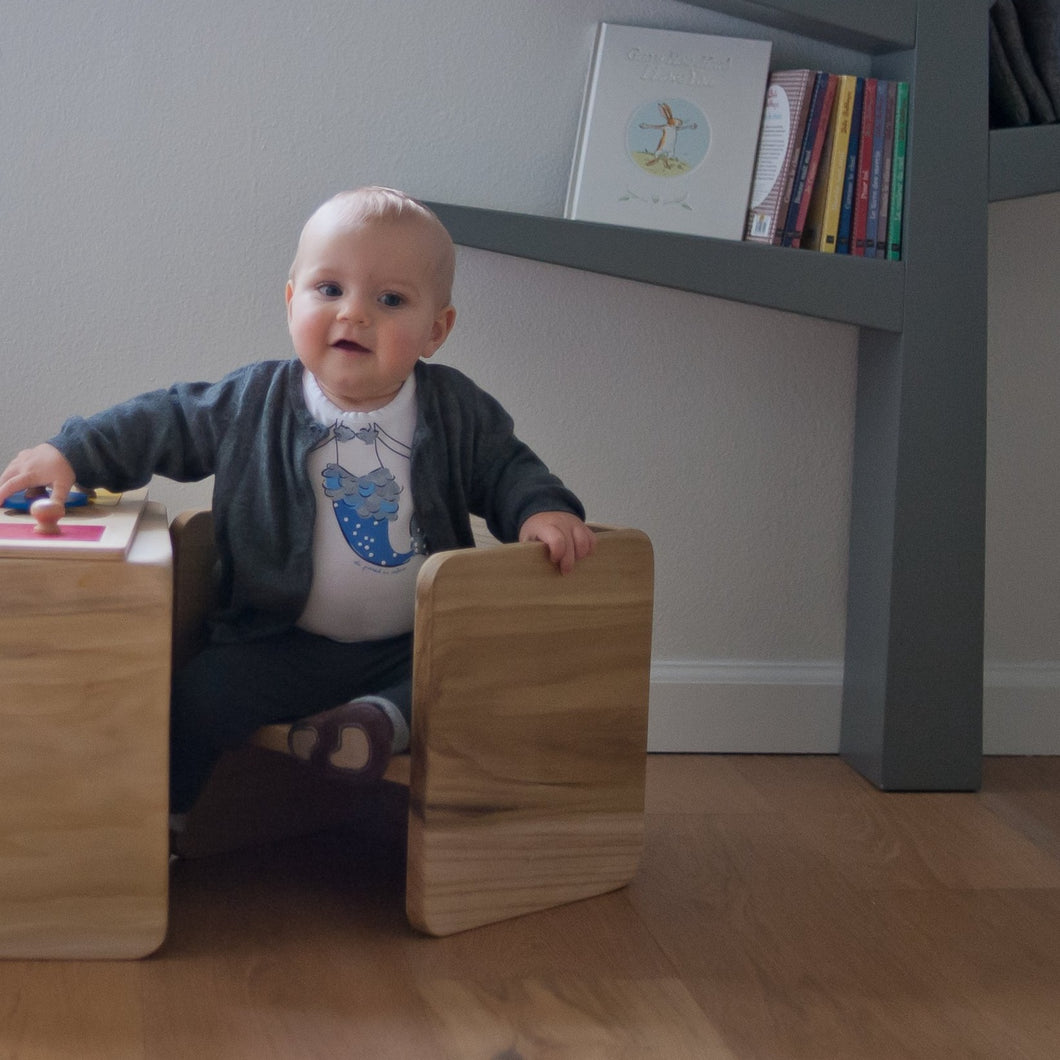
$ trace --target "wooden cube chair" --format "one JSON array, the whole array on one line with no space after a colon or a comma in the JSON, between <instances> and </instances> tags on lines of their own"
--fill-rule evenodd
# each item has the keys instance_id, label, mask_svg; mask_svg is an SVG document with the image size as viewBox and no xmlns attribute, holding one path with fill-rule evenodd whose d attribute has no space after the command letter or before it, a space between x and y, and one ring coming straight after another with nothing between
<instances>
[{"instance_id":1,"label":"wooden cube chair","mask_svg":"<svg viewBox=\"0 0 1060 1060\"><path fill-rule=\"evenodd\" d=\"M598 527L598 550L567 576L559 576L540 544L500 545L440 553L429 557L418 575L414 643L412 744L410 754L395 756L379 789L408 790L406 912L412 925L428 934L442 935L604 893L629 883L641 855L653 588L653 557L649 539L638 530ZM248 748L225 756L190 816L180 853L196 856L356 820L372 790L324 778L287 755L287 725L259 729ZM174 548L174 665L179 666L201 646L205 616L212 606L213 528L209 509L180 514L171 526Z\"/></svg>"}]
</instances>

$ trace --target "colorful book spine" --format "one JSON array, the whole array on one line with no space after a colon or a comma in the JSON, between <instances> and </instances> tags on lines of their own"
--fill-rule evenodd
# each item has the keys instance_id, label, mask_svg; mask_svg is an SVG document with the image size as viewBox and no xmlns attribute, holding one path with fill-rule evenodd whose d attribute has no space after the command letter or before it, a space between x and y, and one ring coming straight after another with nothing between
<instances>
[{"instance_id":1,"label":"colorful book spine","mask_svg":"<svg viewBox=\"0 0 1060 1060\"><path fill-rule=\"evenodd\" d=\"M782 241L782 245L796 248L800 246L811 195L826 137L838 80L836 76L821 72L817 78L799 165L794 184Z\"/></svg>"},{"instance_id":2,"label":"colorful book spine","mask_svg":"<svg viewBox=\"0 0 1060 1060\"><path fill-rule=\"evenodd\" d=\"M863 95L857 169L857 182L850 247L851 254L855 256L865 256L866 248L866 231L870 192L876 102L878 81L874 78L866 78Z\"/></svg>"},{"instance_id":3,"label":"colorful book spine","mask_svg":"<svg viewBox=\"0 0 1060 1060\"><path fill-rule=\"evenodd\" d=\"M885 143L887 103L887 81L879 79L877 85L871 158L870 189L866 225L864 257L875 257L877 236L879 224L880 195L882 184L883 160Z\"/></svg>"},{"instance_id":4,"label":"colorful book spine","mask_svg":"<svg viewBox=\"0 0 1060 1060\"><path fill-rule=\"evenodd\" d=\"M879 217L876 244L876 258L886 258L888 240L894 141L897 82L889 80L886 107L886 118L879 204Z\"/></svg>"},{"instance_id":5,"label":"colorful book spine","mask_svg":"<svg viewBox=\"0 0 1060 1060\"><path fill-rule=\"evenodd\" d=\"M795 133L785 125L785 140L780 139L780 123L773 133L772 160L761 167L773 185L760 187L761 194L769 193L777 203L776 178L782 149L792 156L789 201L783 223L776 222L771 242L825 252L897 260L901 259L905 177L910 106L909 82L795 69L771 74L771 92L776 78L796 79L790 91L793 109L798 97L806 110L804 131L797 151L791 149ZM770 242L767 215L756 216L753 206L747 217L748 239Z\"/></svg>"},{"instance_id":6,"label":"colorful book spine","mask_svg":"<svg viewBox=\"0 0 1060 1060\"><path fill-rule=\"evenodd\" d=\"M909 101L909 84L903 81L897 83L895 104L894 145L892 164L891 193L891 202L888 223L887 258L891 260L900 260L902 255L902 215L904 203L904 182L906 155Z\"/></svg>"},{"instance_id":7,"label":"colorful book spine","mask_svg":"<svg viewBox=\"0 0 1060 1060\"><path fill-rule=\"evenodd\" d=\"M851 75L839 75L826 147L820 162L803 243L803 247L833 254L836 249L853 109L857 78Z\"/></svg>"},{"instance_id":8,"label":"colorful book spine","mask_svg":"<svg viewBox=\"0 0 1060 1060\"><path fill-rule=\"evenodd\" d=\"M777 220L772 242L776 245L782 245L793 194L797 180L806 135L811 115L811 110L818 81L823 74L819 71L812 71L812 77L807 86L807 93L804 106L805 112L800 123L800 132L791 166L791 171L778 207Z\"/></svg>"},{"instance_id":9,"label":"colorful book spine","mask_svg":"<svg viewBox=\"0 0 1060 1060\"><path fill-rule=\"evenodd\" d=\"M853 210L857 184L857 165L862 117L862 103L864 92L864 78L859 77L856 81L856 86L852 110L850 135L848 145L839 223L837 234L836 254L850 254L851 234L853 219Z\"/></svg>"}]
</instances>

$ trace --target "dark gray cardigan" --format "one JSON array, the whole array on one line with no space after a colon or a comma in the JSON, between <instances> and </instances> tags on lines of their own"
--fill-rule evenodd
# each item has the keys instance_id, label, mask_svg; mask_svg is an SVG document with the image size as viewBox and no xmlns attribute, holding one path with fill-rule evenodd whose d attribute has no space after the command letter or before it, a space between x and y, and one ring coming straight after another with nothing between
<instances>
[{"instance_id":1,"label":"dark gray cardigan","mask_svg":"<svg viewBox=\"0 0 1060 1060\"><path fill-rule=\"evenodd\" d=\"M289 629L302 612L310 590L315 499L306 471L307 453L325 441L330 430L313 421L302 398L302 363L293 360L254 363L214 383L187 383L144 394L88 418L71 418L51 441L69 460L81 485L120 491L143 487L155 473L179 481L196 481L214 474L213 507L220 561L222 611L213 630L216 642L243 640ZM514 434L512 419L497 401L454 368L420 361L416 366L417 424L412 444L411 473L415 515L429 553L474 545L469 514L484 516L492 533L503 541L515 541L523 521L536 512L559 510L585 517L581 503Z\"/></svg>"}]
</instances>

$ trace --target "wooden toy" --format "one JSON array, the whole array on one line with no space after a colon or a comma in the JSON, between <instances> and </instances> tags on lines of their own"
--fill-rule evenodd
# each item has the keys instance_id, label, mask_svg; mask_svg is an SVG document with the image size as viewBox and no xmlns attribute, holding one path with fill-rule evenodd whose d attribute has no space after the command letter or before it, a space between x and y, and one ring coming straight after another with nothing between
<instances>
[{"instance_id":1,"label":"wooden toy","mask_svg":"<svg viewBox=\"0 0 1060 1060\"><path fill-rule=\"evenodd\" d=\"M46 497L34 501L30 506L30 513L36 521L35 533L45 536L56 536L60 534L58 523L65 513L65 507L56 501Z\"/></svg>"},{"instance_id":2,"label":"wooden toy","mask_svg":"<svg viewBox=\"0 0 1060 1060\"><path fill-rule=\"evenodd\" d=\"M37 497L16 494L7 500L0 515L0 557L54 558L74 555L80 558L118 560L126 557L146 502L147 490L139 490L122 494L112 494L102 491L91 497L82 492L69 498L65 509L47 496Z\"/></svg>"},{"instance_id":3,"label":"wooden toy","mask_svg":"<svg viewBox=\"0 0 1060 1060\"><path fill-rule=\"evenodd\" d=\"M51 496L50 490L43 487L35 487L16 492L4 500L2 508L16 511L28 511L34 502ZM90 499L96 500L97 494L95 490L87 492L76 487L68 493L65 503L66 509L81 507L89 503ZM116 496L103 491L97 496L104 497L111 497Z\"/></svg>"}]
</instances>

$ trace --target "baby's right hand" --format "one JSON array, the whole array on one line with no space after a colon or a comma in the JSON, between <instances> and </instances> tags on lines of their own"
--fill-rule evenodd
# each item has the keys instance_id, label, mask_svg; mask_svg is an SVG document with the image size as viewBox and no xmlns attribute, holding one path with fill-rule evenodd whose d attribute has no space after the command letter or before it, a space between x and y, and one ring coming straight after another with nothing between
<instances>
[{"instance_id":1,"label":"baby's right hand","mask_svg":"<svg viewBox=\"0 0 1060 1060\"><path fill-rule=\"evenodd\" d=\"M62 453L49 443L43 443L33 448L21 451L0 474L0 503L20 490L38 487L50 487L52 499L63 505L76 479L75 471Z\"/></svg>"}]
</instances>

